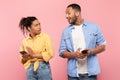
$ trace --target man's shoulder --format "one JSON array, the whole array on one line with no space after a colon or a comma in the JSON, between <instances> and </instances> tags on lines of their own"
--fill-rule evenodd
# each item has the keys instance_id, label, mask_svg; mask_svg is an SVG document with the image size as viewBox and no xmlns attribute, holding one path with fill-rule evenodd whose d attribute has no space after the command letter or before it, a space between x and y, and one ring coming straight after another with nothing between
<instances>
[{"instance_id":1,"label":"man's shoulder","mask_svg":"<svg viewBox=\"0 0 120 80\"><path fill-rule=\"evenodd\" d=\"M89 28L95 29L99 29L99 25L93 22L85 21L84 20L84 24L87 28L91 29Z\"/></svg>"},{"instance_id":2,"label":"man's shoulder","mask_svg":"<svg viewBox=\"0 0 120 80\"><path fill-rule=\"evenodd\" d=\"M84 21L84 24L87 25L92 25L96 26L97 24L93 22L88 21Z\"/></svg>"},{"instance_id":3,"label":"man's shoulder","mask_svg":"<svg viewBox=\"0 0 120 80\"><path fill-rule=\"evenodd\" d=\"M69 25L63 29L65 30L63 31L67 31L71 30L72 27L73 29L73 25L69 24L71 25Z\"/></svg>"}]
</instances>

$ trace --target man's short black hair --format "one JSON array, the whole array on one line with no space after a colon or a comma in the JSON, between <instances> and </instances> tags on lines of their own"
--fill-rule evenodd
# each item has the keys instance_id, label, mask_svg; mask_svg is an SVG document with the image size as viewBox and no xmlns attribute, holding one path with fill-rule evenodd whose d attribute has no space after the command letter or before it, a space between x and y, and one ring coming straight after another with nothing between
<instances>
[{"instance_id":1,"label":"man's short black hair","mask_svg":"<svg viewBox=\"0 0 120 80\"><path fill-rule=\"evenodd\" d=\"M68 5L67 8L70 7L71 7L76 10L81 12L81 8L80 5L79 5L75 3Z\"/></svg>"}]
</instances>

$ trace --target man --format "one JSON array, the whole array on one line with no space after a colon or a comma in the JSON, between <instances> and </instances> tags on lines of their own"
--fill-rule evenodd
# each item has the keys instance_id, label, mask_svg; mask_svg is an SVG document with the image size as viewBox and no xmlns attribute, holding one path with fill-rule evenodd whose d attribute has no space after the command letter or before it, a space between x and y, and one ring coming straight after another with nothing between
<instances>
[{"instance_id":1,"label":"man","mask_svg":"<svg viewBox=\"0 0 120 80\"><path fill-rule=\"evenodd\" d=\"M97 74L100 73L99 64L97 58L97 54L103 52L105 49L106 42L100 29L96 24L89 22L86 21L82 19L81 12L81 7L77 4L71 4L67 6L66 13L66 17L70 25L63 31L62 36L60 47L59 55L64 58L67 58L68 60L68 80L97 80ZM85 50L87 51L84 51Z\"/></svg>"}]
</instances>

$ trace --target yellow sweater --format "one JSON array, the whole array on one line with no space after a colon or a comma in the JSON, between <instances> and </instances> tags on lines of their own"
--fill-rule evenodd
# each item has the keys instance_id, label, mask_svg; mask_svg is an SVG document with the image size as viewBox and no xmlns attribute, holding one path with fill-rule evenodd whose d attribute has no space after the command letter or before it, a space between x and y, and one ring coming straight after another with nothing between
<instances>
[{"instance_id":1,"label":"yellow sweater","mask_svg":"<svg viewBox=\"0 0 120 80\"><path fill-rule=\"evenodd\" d=\"M54 53L52 42L50 38L47 34L43 33L39 33L41 34L35 36L34 39L29 36L25 38L22 42L20 46L20 51L24 51L28 52L26 49L26 47L30 47L33 51L35 54L42 54L43 60L35 58L33 59L29 59L24 65L24 66L26 69L29 68L29 67L31 63L31 61L34 61L34 71L36 71L39 65L39 62L42 61L48 62L52 57L53 57ZM22 60L21 54L20 56L20 60Z\"/></svg>"}]
</instances>

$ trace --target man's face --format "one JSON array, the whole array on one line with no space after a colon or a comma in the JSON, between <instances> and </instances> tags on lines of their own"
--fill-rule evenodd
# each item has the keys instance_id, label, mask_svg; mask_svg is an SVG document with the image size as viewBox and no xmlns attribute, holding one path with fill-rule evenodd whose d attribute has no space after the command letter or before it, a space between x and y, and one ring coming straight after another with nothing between
<instances>
[{"instance_id":1,"label":"man's face","mask_svg":"<svg viewBox=\"0 0 120 80\"><path fill-rule=\"evenodd\" d=\"M66 19L68 20L69 24L75 24L77 19L76 12L73 8L72 10L72 7L68 7L66 10Z\"/></svg>"}]
</instances>

